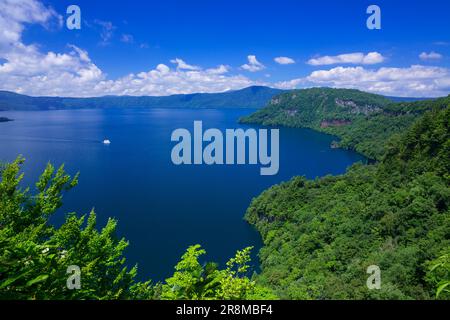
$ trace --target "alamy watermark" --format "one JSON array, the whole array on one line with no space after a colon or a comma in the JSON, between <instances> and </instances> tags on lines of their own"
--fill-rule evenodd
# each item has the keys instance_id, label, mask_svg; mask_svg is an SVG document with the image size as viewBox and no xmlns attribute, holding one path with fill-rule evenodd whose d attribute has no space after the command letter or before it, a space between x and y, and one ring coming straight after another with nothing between
<instances>
[{"instance_id":1,"label":"alamy watermark","mask_svg":"<svg viewBox=\"0 0 450 320\"><path fill-rule=\"evenodd\" d=\"M379 6L377 5L371 5L367 8L366 13L370 15L366 21L366 25L369 30L380 30L381 28L381 10Z\"/></svg>"},{"instance_id":2,"label":"alamy watermark","mask_svg":"<svg viewBox=\"0 0 450 320\"><path fill-rule=\"evenodd\" d=\"M366 273L371 275L367 278L366 284L368 289L370 290L377 289L377 290L381 289L381 270L379 266L375 265L370 265L367 269Z\"/></svg>"},{"instance_id":3,"label":"alamy watermark","mask_svg":"<svg viewBox=\"0 0 450 320\"><path fill-rule=\"evenodd\" d=\"M193 130L193 135L188 129L182 128L177 129L172 132L171 137L171 142L178 142L173 148L171 154L171 159L174 165L189 165L193 164L198 165L204 164L211 165L220 165L247 164L254 165L261 164L260 175L276 175L279 170L279 129L261 129L257 130L251 128L246 130L240 129L226 129L224 135L221 130L214 128L210 128L203 132L203 125L202 121L194 121ZM269 130L270 132L270 144L269 141Z\"/></svg>"},{"instance_id":4,"label":"alamy watermark","mask_svg":"<svg viewBox=\"0 0 450 320\"><path fill-rule=\"evenodd\" d=\"M66 279L66 285L69 290L77 290L81 289L81 270L79 266L75 265L71 265L67 267L66 273L71 275Z\"/></svg>"},{"instance_id":5,"label":"alamy watermark","mask_svg":"<svg viewBox=\"0 0 450 320\"><path fill-rule=\"evenodd\" d=\"M75 5L71 5L69 6L68 6L66 11L67 15L69 15L66 20L66 27L70 30L75 30L73 29L80 30L81 28L81 10L79 6Z\"/></svg>"}]
</instances>

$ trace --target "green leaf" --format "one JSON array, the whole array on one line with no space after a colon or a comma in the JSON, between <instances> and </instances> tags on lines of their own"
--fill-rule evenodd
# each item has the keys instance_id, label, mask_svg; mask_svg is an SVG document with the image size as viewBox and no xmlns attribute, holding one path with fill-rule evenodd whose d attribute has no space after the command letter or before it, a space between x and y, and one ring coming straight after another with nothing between
<instances>
[{"instance_id":1,"label":"green leaf","mask_svg":"<svg viewBox=\"0 0 450 320\"><path fill-rule=\"evenodd\" d=\"M4 289L5 288L16 281L17 280L21 278L27 274L29 272L24 272L26 273L20 274L20 275L16 277L10 278L6 280L0 285L0 289Z\"/></svg>"},{"instance_id":2,"label":"green leaf","mask_svg":"<svg viewBox=\"0 0 450 320\"><path fill-rule=\"evenodd\" d=\"M438 298L442 291L448 286L450 286L450 282L446 282L439 286L436 292L436 297Z\"/></svg>"},{"instance_id":3,"label":"green leaf","mask_svg":"<svg viewBox=\"0 0 450 320\"><path fill-rule=\"evenodd\" d=\"M27 286L31 286L35 284L46 280L49 276L50 275L45 274L44 275L40 275L34 279L27 282Z\"/></svg>"}]
</instances>

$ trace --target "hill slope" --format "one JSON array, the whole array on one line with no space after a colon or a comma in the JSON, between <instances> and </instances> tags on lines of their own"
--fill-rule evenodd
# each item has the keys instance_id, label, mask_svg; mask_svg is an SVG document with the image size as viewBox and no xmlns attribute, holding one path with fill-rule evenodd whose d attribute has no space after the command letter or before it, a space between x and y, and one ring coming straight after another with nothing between
<instances>
[{"instance_id":1,"label":"hill slope","mask_svg":"<svg viewBox=\"0 0 450 320\"><path fill-rule=\"evenodd\" d=\"M282 90L258 86L254 86L239 90L220 93L207 93L185 94L158 97L154 96L108 96L92 98L75 98L53 97L32 97L5 91L0 91L0 110L38 110L61 109L100 108L107 108L114 107L118 108L133 107L185 108L260 108L267 104L273 96L282 92Z\"/></svg>"},{"instance_id":2,"label":"hill slope","mask_svg":"<svg viewBox=\"0 0 450 320\"><path fill-rule=\"evenodd\" d=\"M393 134L398 133L410 126L420 114L428 110L434 105L444 106L450 101L450 97L433 100L395 103L391 100L383 96L362 92L357 90L324 88L313 88L286 92L272 98L266 107L247 117L240 119L244 123L257 123L267 125L280 125L294 127L306 127L338 136L341 140L333 145L340 147L354 149L372 159L380 159L384 152L384 145L387 139Z\"/></svg>"},{"instance_id":3,"label":"hill slope","mask_svg":"<svg viewBox=\"0 0 450 320\"><path fill-rule=\"evenodd\" d=\"M329 176L312 181L299 176L286 183L274 186L253 200L246 214L246 219L257 228L263 237L264 245L260 252L262 272L257 278L258 282L275 290L279 297L291 299L430 299L435 297L436 288L445 281L450 281L450 272L431 270L431 261L444 254L450 254L450 102L444 110L438 102L403 134L392 138L386 146L387 151L376 165L353 165L346 174L339 176ZM381 290L368 290L366 283L368 276L366 270L369 265L378 265L381 271ZM450 291L446 290L440 297L450 299Z\"/></svg>"}]
</instances>

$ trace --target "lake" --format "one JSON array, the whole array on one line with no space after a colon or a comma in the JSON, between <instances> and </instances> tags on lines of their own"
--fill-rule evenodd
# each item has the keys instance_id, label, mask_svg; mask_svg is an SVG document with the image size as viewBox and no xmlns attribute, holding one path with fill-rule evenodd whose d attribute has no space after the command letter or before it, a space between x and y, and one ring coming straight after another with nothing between
<instances>
[{"instance_id":1,"label":"lake","mask_svg":"<svg viewBox=\"0 0 450 320\"><path fill-rule=\"evenodd\" d=\"M24 185L34 184L48 161L58 166L64 163L67 172L73 174L80 172L79 185L65 196L63 207L53 219L55 224L61 224L66 212L89 213L94 207L99 221L98 226L103 226L109 216L118 219L118 235L131 241L126 253L129 265L139 264L139 279L162 280L173 273L173 268L189 245L200 244L207 250L207 261L216 261L223 265L239 249L249 246L255 246L254 254L261 245L259 234L242 219L251 200L271 185L287 180L296 175L303 175L310 178L332 174L342 174L351 163L366 160L362 156L352 151L330 148L333 137L306 129L280 128L280 166L278 174L273 176L260 176L260 165L205 165L175 166L171 161L171 150L175 143L170 141L172 131L178 128L192 129L194 120L202 120L204 128L232 129L253 127L237 124L238 118L254 111L238 109L107 109L103 110L69 110L26 112L1 112L2 116L15 120L11 122L0 123L0 161L12 161L21 153L26 159ZM103 145L103 139L110 139L111 145Z\"/></svg>"}]
</instances>

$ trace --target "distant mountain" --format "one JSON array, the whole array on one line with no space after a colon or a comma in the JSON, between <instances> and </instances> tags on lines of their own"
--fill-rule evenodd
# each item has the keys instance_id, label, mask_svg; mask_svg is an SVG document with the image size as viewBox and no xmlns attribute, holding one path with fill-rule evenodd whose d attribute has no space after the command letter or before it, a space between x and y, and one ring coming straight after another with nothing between
<instances>
[{"instance_id":1,"label":"distant mountain","mask_svg":"<svg viewBox=\"0 0 450 320\"><path fill-rule=\"evenodd\" d=\"M395 102L412 102L417 101L432 100L437 98L428 98L424 97L420 98L408 97L397 97L387 96L385 97Z\"/></svg>"},{"instance_id":2,"label":"distant mountain","mask_svg":"<svg viewBox=\"0 0 450 320\"><path fill-rule=\"evenodd\" d=\"M182 94L167 96L109 96L89 98L42 97L33 97L6 91L0 91L0 110L40 110L63 109L107 108L113 108L141 107L150 108L154 107L165 108L260 108L266 105L274 95L281 94L283 90L260 86L253 86L244 89L219 93L206 93Z\"/></svg>"}]
</instances>

